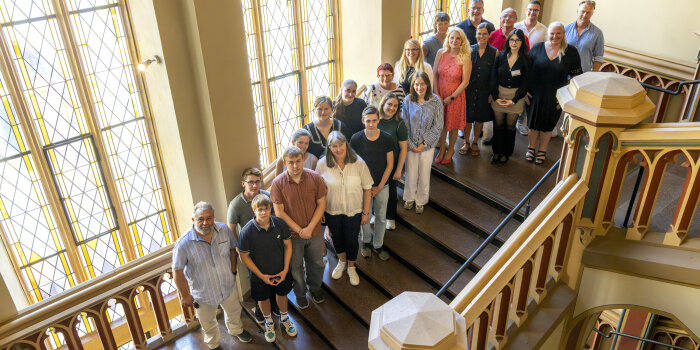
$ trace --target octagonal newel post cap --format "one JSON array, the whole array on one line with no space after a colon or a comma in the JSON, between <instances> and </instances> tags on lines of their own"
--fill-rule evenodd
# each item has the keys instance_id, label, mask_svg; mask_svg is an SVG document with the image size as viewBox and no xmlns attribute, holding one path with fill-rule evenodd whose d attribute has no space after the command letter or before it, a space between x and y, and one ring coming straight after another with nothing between
<instances>
[{"instance_id":1,"label":"octagonal newel post cap","mask_svg":"<svg viewBox=\"0 0 700 350\"><path fill-rule=\"evenodd\" d=\"M373 311L371 321L368 343L370 349L466 349L467 344L465 319L451 308L443 301L431 293L404 292Z\"/></svg>"},{"instance_id":2,"label":"octagonal newel post cap","mask_svg":"<svg viewBox=\"0 0 700 350\"><path fill-rule=\"evenodd\" d=\"M574 118L593 125L602 125L626 128L638 124L653 114L656 107L647 96L645 90L637 80L620 74L607 72L588 72L571 79L570 84L557 90L557 98L564 111Z\"/></svg>"}]
</instances>

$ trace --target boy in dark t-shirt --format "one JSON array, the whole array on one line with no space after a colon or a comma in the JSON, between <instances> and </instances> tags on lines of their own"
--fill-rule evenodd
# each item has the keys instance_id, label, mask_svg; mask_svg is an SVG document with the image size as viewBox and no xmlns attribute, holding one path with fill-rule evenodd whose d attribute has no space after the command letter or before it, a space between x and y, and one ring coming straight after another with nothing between
<instances>
[{"instance_id":1,"label":"boy in dark t-shirt","mask_svg":"<svg viewBox=\"0 0 700 350\"><path fill-rule=\"evenodd\" d=\"M389 254L383 250L383 240L386 227L386 213L389 196L389 187L385 186L393 171L393 139L389 134L378 129L379 115L377 108L369 106L364 109L362 118L365 128L352 136L350 145L365 162L369 169L374 182L371 192L373 209L375 217L374 226L374 237L372 234L369 222L362 226L362 237L363 245L360 252L363 257L367 258L371 256L370 246L374 248L380 259L389 260Z\"/></svg>"},{"instance_id":2,"label":"boy in dark t-shirt","mask_svg":"<svg viewBox=\"0 0 700 350\"><path fill-rule=\"evenodd\" d=\"M259 194L252 200L252 206L255 217L244 226L240 233L238 249L241 260L250 270L251 296L257 303L262 312L265 319L265 339L269 342L275 342L274 324L271 314L270 298L275 295L280 312L280 324L289 336L295 336L297 332L287 313L287 295L293 287L293 281L289 268L292 252L291 235L285 222L280 218L271 216L272 203L267 195Z\"/></svg>"}]
</instances>

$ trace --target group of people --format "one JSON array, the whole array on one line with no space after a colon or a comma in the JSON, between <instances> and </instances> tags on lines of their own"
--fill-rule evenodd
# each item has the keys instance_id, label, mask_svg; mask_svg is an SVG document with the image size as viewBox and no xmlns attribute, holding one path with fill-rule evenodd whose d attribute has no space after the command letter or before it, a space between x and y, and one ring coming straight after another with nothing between
<instances>
[{"instance_id":1,"label":"group of people","mask_svg":"<svg viewBox=\"0 0 700 350\"><path fill-rule=\"evenodd\" d=\"M602 31L590 21L597 4L592 0L584 0L579 3L576 21L566 25L555 21L547 27L537 20L543 8L538 0L528 2L526 19L519 22L516 10L509 8L501 12L499 29L482 17L484 12L484 0L472 0L469 5L469 17L454 27L449 26L450 16L438 11L434 21L434 34L422 44L423 64L433 72L431 79L444 106L444 122L435 163L450 164L454 153L480 155L479 142L484 123L493 122L493 137L483 139L483 144L492 146L491 164L505 164L514 152L516 130L529 137L525 159L539 165L545 162L548 145L562 112L556 98L557 89L566 85L570 78L584 72L599 70L602 64L604 40ZM463 131L465 140L460 149L456 148L458 131ZM405 45L406 56L413 44L408 40Z\"/></svg>"},{"instance_id":2,"label":"group of people","mask_svg":"<svg viewBox=\"0 0 700 350\"><path fill-rule=\"evenodd\" d=\"M430 171L433 163L449 164L455 153L480 155L478 142L484 123L494 121L491 163L505 163L513 153L516 128L528 127L529 143L525 159L541 165L545 160L548 142L561 114L555 92L577 74L601 68L603 33L589 21L596 6L593 0L581 0L576 21L566 26L557 21L546 27L537 20L542 8L538 0L529 1L526 20L518 22L516 10L507 9L502 12L499 30L483 18L483 0L471 0L469 7L469 17L455 27L449 28L449 16L441 12L435 17L435 34L421 45L416 39L407 40L400 60L394 66L385 62L377 68L377 82L368 86L360 97L356 97L358 85L354 80L345 80L337 99L321 96L314 100L315 119L292 134L292 143L276 162L276 174L269 192L262 190L262 172L255 168L247 168L240 178L244 190L229 203L227 224L214 222L214 208L206 202L196 203L193 213L193 226L176 243L173 252L173 277L184 306L195 305L207 345L212 349L219 348L219 329L215 318L218 305L223 307L228 332L244 343L253 339L242 327L238 294L235 284L238 256L250 272L251 296L257 303L255 319L265 327L264 338L271 342L276 339L273 313L288 336L298 333L287 312L287 295L293 290L298 308L308 308L307 291L315 304L325 300L322 288L326 250L324 236L328 236L339 259L330 276L339 280L346 272L351 285L356 286L361 282L355 266L359 254L370 259L373 251L381 261L391 259L383 244L386 230L394 230L398 204L397 181L404 177L403 208L421 214L429 198ZM465 143L460 149L455 148L459 129L464 132Z\"/></svg>"}]
</instances>

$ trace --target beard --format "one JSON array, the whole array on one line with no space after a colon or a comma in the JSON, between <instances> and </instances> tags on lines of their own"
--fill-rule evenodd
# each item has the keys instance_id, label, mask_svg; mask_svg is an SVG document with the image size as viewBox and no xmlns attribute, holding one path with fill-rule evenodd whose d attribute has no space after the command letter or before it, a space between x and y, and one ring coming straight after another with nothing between
<instances>
[{"instance_id":1,"label":"beard","mask_svg":"<svg viewBox=\"0 0 700 350\"><path fill-rule=\"evenodd\" d=\"M201 226L199 227L195 225L194 228L197 233L204 236L209 235L212 231L213 227L212 225L206 226Z\"/></svg>"}]
</instances>

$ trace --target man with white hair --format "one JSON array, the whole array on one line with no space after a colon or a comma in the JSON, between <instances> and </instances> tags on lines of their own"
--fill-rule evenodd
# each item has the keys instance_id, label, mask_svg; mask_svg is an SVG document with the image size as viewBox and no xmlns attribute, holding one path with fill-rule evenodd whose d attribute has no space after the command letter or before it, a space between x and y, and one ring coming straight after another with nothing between
<instances>
[{"instance_id":1,"label":"man with white hair","mask_svg":"<svg viewBox=\"0 0 700 350\"><path fill-rule=\"evenodd\" d=\"M492 33L488 44L494 47L500 52L503 49L508 37L512 32L515 28L515 24L518 18L516 10L512 8L508 8L503 10L500 17L501 26L502 27ZM525 44L527 49L529 50L530 46L527 36L525 36Z\"/></svg>"},{"instance_id":2,"label":"man with white hair","mask_svg":"<svg viewBox=\"0 0 700 350\"><path fill-rule=\"evenodd\" d=\"M175 243L173 250L173 260L172 265L174 281L184 307L194 306L204 335L204 341L210 349L220 349L220 334L216 315L219 304L223 308L228 332L242 342L247 343L252 341L252 336L244 329L240 318L241 306L236 286L237 260L236 246L237 242L232 232L225 223L214 222L214 208L208 202L199 202L194 207L192 220L194 225Z\"/></svg>"}]
</instances>

